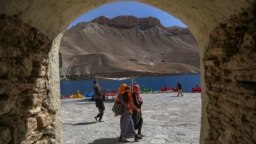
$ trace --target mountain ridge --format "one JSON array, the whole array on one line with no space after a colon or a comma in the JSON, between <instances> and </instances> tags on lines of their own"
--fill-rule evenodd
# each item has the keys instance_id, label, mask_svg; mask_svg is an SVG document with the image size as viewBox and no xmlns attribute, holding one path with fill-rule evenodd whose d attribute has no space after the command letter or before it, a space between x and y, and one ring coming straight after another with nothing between
<instances>
[{"instance_id":1,"label":"mountain ridge","mask_svg":"<svg viewBox=\"0 0 256 144\"><path fill-rule=\"evenodd\" d=\"M173 27L169 28L165 28L159 25L159 20L152 18L143 18L144 23L137 22L142 18L135 20L134 17L128 17L126 16L114 18L115 25L105 18L101 17L90 22L80 23L65 32L61 44L60 52L61 70L61 77L75 79L91 78L97 75L114 77L125 76L129 76L134 73L137 75L162 75L188 73L199 73L199 56L197 43L190 31L186 28ZM82 65L85 60L88 65ZM119 26L124 23L128 24L124 26ZM142 23L143 27L137 25ZM76 65L80 63L80 68ZM131 22L127 22L127 20L131 20Z\"/></svg>"}]
</instances>

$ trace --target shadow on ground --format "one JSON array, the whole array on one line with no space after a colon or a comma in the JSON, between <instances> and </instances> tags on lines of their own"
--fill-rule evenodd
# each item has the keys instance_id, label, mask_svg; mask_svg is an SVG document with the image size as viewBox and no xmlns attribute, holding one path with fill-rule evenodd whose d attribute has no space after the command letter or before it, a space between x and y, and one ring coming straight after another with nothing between
<instances>
[{"instance_id":1,"label":"shadow on ground","mask_svg":"<svg viewBox=\"0 0 256 144\"><path fill-rule=\"evenodd\" d=\"M173 98L183 97L183 96L172 95L168 97Z\"/></svg>"},{"instance_id":2,"label":"shadow on ground","mask_svg":"<svg viewBox=\"0 0 256 144\"><path fill-rule=\"evenodd\" d=\"M76 102L94 102L94 100L90 99L83 99L79 100L74 101Z\"/></svg>"},{"instance_id":3,"label":"shadow on ground","mask_svg":"<svg viewBox=\"0 0 256 144\"><path fill-rule=\"evenodd\" d=\"M87 144L119 144L118 139L119 138L104 138L100 139L94 140L95 141Z\"/></svg>"},{"instance_id":4,"label":"shadow on ground","mask_svg":"<svg viewBox=\"0 0 256 144\"><path fill-rule=\"evenodd\" d=\"M80 105L88 105L95 104L95 101L94 101L90 99L80 99L82 100L77 100L76 99L75 104Z\"/></svg>"},{"instance_id":5,"label":"shadow on ground","mask_svg":"<svg viewBox=\"0 0 256 144\"><path fill-rule=\"evenodd\" d=\"M95 122L85 122L73 124L73 126L82 125L88 125L93 124L98 122L93 121Z\"/></svg>"},{"instance_id":6,"label":"shadow on ground","mask_svg":"<svg viewBox=\"0 0 256 144\"><path fill-rule=\"evenodd\" d=\"M120 144L120 142L118 142L118 138L100 138L102 139L93 140L95 141L87 144ZM137 143L133 141L132 141L128 141L128 143Z\"/></svg>"}]
</instances>

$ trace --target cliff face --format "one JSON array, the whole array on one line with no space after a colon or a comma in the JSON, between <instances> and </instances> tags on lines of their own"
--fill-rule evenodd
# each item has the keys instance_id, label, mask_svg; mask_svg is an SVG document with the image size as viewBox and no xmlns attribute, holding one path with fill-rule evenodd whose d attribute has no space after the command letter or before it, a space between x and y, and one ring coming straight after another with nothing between
<instances>
[{"instance_id":1,"label":"cliff face","mask_svg":"<svg viewBox=\"0 0 256 144\"><path fill-rule=\"evenodd\" d=\"M138 26L142 29L143 29L154 27L158 26L156 27L164 28L161 24L159 20L155 18L151 17L145 18L137 18L133 16L121 16L111 19L105 18L107 17L102 16L102 17L97 18L92 21L92 22L97 23L102 25L106 25L118 28L130 28Z\"/></svg>"},{"instance_id":2,"label":"cliff face","mask_svg":"<svg viewBox=\"0 0 256 144\"><path fill-rule=\"evenodd\" d=\"M157 19L151 17L147 18L137 18L130 16L124 16L111 19L100 17L91 22L81 23L66 31L63 37L60 50L61 56L61 77L76 79L92 77L96 75L116 77L122 76L141 75L180 74L183 73L199 73L199 56L197 43L189 30L178 27L164 28Z\"/></svg>"}]
</instances>

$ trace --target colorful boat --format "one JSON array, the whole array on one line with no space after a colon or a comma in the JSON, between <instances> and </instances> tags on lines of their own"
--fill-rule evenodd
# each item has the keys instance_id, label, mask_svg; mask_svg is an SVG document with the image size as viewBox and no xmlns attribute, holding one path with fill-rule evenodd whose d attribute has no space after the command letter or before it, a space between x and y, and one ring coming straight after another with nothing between
<instances>
[{"instance_id":1,"label":"colorful boat","mask_svg":"<svg viewBox=\"0 0 256 144\"><path fill-rule=\"evenodd\" d=\"M200 88L197 84L195 88L194 86L191 90L192 93L200 93L201 91L201 86Z\"/></svg>"}]
</instances>

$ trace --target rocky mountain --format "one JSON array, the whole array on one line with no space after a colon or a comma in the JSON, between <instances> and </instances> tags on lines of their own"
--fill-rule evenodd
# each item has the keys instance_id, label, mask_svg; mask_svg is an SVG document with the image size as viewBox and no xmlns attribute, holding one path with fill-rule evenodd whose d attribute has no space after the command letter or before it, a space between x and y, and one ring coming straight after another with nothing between
<instances>
[{"instance_id":1,"label":"rocky mountain","mask_svg":"<svg viewBox=\"0 0 256 144\"><path fill-rule=\"evenodd\" d=\"M160 21L155 18L138 18L130 16L123 16L110 19L103 17L97 18L90 22L86 22L80 23L66 31L62 39L60 50L60 73L62 78L77 79L93 78L95 75L113 77L137 76L146 75L161 75L174 74L195 73L199 73L199 51L197 43L190 31L186 28L174 27L166 28L161 25Z\"/></svg>"},{"instance_id":2,"label":"rocky mountain","mask_svg":"<svg viewBox=\"0 0 256 144\"><path fill-rule=\"evenodd\" d=\"M143 29L155 27L164 28L158 19L152 17L144 18L138 18L131 16L119 16L112 19L109 19L103 16L100 17L93 20L92 21L92 22L97 23L102 25L106 25L111 26L117 28L131 28L139 26L141 30L142 29Z\"/></svg>"}]
</instances>

